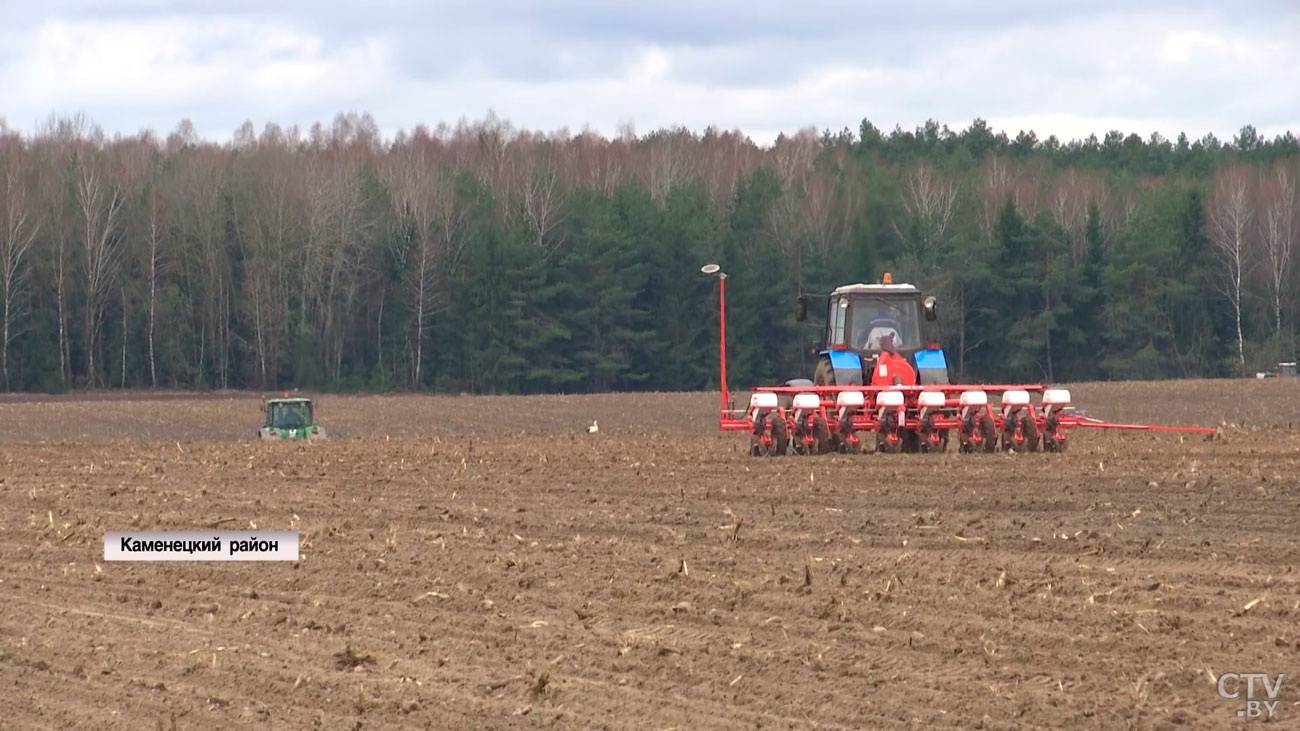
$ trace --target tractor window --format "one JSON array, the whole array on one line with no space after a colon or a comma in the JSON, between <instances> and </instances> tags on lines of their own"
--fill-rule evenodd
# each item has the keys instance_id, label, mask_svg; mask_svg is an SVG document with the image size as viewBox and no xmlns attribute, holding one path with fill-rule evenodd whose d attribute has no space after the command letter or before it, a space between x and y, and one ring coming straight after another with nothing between
<instances>
[{"instance_id":1,"label":"tractor window","mask_svg":"<svg viewBox=\"0 0 1300 731\"><path fill-rule=\"evenodd\" d=\"M275 428L288 429L296 429L306 427L311 425L310 407L301 403L282 403L280 404L272 404L272 413L271 426Z\"/></svg>"},{"instance_id":2,"label":"tractor window","mask_svg":"<svg viewBox=\"0 0 1300 731\"><path fill-rule=\"evenodd\" d=\"M828 338L827 346L830 347L839 344L845 344L845 329L847 318L849 300L845 298L830 301L830 312L828 318Z\"/></svg>"},{"instance_id":3,"label":"tractor window","mask_svg":"<svg viewBox=\"0 0 1300 731\"><path fill-rule=\"evenodd\" d=\"M892 332L895 336L895 347L905 350L920 348L920 333L917 302L913 299L886 299L881 297L859 298L854 304L851 319L854 348L866 350L878 350L881 335Z\"/></svg>"}]
</instances>

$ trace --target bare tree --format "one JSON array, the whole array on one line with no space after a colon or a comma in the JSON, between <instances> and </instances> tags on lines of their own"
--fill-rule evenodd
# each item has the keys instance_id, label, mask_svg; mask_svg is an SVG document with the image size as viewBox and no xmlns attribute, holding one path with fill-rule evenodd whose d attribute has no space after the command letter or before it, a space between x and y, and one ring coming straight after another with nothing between
<instances>
[{"instance_id":1,"label":"bare tree","mask_svg":"<svg viewBox=\"0 0 1300 731\"><path fill-rule=\"evenodd\" d=\"M155 337L157 318L157 292L162 270L162 247L163 243L162 220L158 192L151 185L147 200L147 231L146 235L147 253L147 355L151 387L158 387L157 379Z\"/></svg>"},{"instance_id":2,"label":"bare tree","mask_svg":"<svg viewBox=\"0 0 1300 731\"><path fill-rule=\"evenodd\" d=\"M1241 370L1245 371L1244 342L1242 331L1242 283L1250 264L1250 243L1247 238L1251 229L1254 213L1254 208L1247 173L1241 166L1232 166L1220 170L1216 177L1215 193L1210 208L1210 237L1224 269L1224 275L1219 284L1221 291L1228 299L1233 309L1236 334L1238 360Z\"/></svg>"},{"instance_id":3,"label":"bare tree","mask_svg":"<svg viewBox=\"0 0 1300 731\"><path fill-rule=\"evenodd\" d=\"M121 320L121 342L119 384L124 387L128 377L127 366L131 337L130 308L137 304L135 272L136 265L143 276L146 289L143 306L146 311L146 347L150 370L150 382L156 385L156 369L153 354L154 335L153 318L156 313L157 259L162 241L162 224L158 209L157 180L163 167L160 143L152 133L144 132L134 137L116 140L106 151L111 157L114 179L126 202L121 217L124 240L123 261L128 274L117 278Z\"/></svg>"},{"instance_id":4,"label":"bare tree","mask_svg":"<svg viewBox=\"0 0 1300 731\"><path fill-rule=\"evenodd\" d=\"M647 142L649 155L646 183L656 204L663 205L673 187L689 179L692 174L692 148L695 141L691 133L683 127L654 133Z\"/></svg>"},{"instance_id":5,"label":"bare tree","mask_svg":"<svg viewBox=\"0 0 1300 731\"><path fill-rule=\"evenodd\" d=\"M334 378L339 378L341 371L341 355L348 333L346 324L359 277L360 260L363 252L362 241L361 200L355 167L340 164L332 174L335 179L332 192L335 198L330 202L335 207L330 216L330 226L322 253L326 276L322 296L322 343L324 347L323 358Z\"/></svg>"},{"instance_id":6,"label":"bare tree","mask_svg":"<svg viewBox=\"0 0 1300 731\"><path fill-rule=\"evenodd\" d=\"M628 164L629 155L627 145L622 140L610 141L591 131L585 131L572 139L563 152L569 160L567 164L568 171L571 176L570 188L573 180L585 181L607 196L612 196L623 180Z\"/></svg>"},{"instance_id":7,"label":"bare tree","mask_svg":"<svg viewBox=\"0 0 1300 731\"><path fill-rule=\"evenodd\" d=\"M243 294L239 307L249 323L259 382L264 387L276 385L283 352L288 346L292 324L290 301L295 298L293 278L298 269L294 259L301 251L299 236L302 207L299 192L304 176L299 173L299 162L277 129L268 127L258 144L258 154L239 161L229 197L233 206L232 220L237 228L236 238L244 260Z\"/></svg>"},{"instance_id":8,"label":"bare tree","mask_svg":"<svg viewBox=\"0 0 1300 731\"><path fill-rule=\"evenodd\" d=\"M801 209L807 194L819 151L819 143L813 128L806 128L794 136L779 138L772 148L774 165L781 187L780 197L774 201L768 213L767 228L788 261L792 262L795 279L801 279L804 242L804 236L810 232Z\"/></svg>"},{"instance_id":9,"label":"bare tree","mask_svg":"<svg viewBox=\"0 0 1300 731\"><path fill-rule=\"evenodd\" d=\"M906 231L895 222L895 229L925 272L942 263L958 201L958 187L955 181L943 178L928 164L920 163L911 167L903 177L903 205L909 224Z\"/></svg>"},{"instance_id":10,"label":"bare tree","mask_svg":"<svg viewBox=\"0 0 1300 731\"><path fill-rule=\"evenodd\" d=\"M1049 193L1048 205L1054 220L1069 234L1071 243L1071 258L1074 265L1079 265L1085 259L1087 246L1086 229L1089 205L1095 201L1100 205L1104 185L1099 180L1072 169L1054 180Z\"/></svg>"},{"instance_id":11,"label":"bare tree","mask_svg":"<svg viewBox=\"0 0 1300 731\"><path fill-rule=\"evenodd\" d=\"M1037 217L1042 200L1044 189L1042 182L1050 176L1050 164L1046 159L1032 158L1028 160L1020 161L1011 168L1010 187L1018 213L1024 220L1031 221Z\"/></svg>"},{"instance_id":12,"label":"bare tree","mask_svg":"<svg viewBox=\"0 0 1300 731\"><path fill-rule=\"evenodd\" d=\"M22 168L26 162L9 154L0 154L0 162L3 172L0 177L0 266L0 368L3 373L6 392L10 389L8 362L9 346L19 333L18 321L25 314L22 298L27 280L27 256L39 229L39 224L32 220ZM16 151L19 145L7 145Z\"/></svg>"},{"instance_id":13,"label":"bare tree","mask_svg":"<svg viewBox=\"0 0 1300 731\"><path fill-rule=\"evenodd\" d=\"M1272 179L1266 187L1265 195L1267 202L1261 222L1261 240L1268 278L1268 286L1271 302L1275 333L1281 333L1283 299L1287 294L1292 262L1292 254L1300 225L1297 213L1297 191L1294 171L1284 163L1278 163L1274 169Z\"/></svg>"},{"instance_id":14,"label":"bare tree","mask_svg":"<svg viewBox=\"0 0 1300 731\"><path fill-rule=\"evenodd\" d=\"M399 225L412 236L410 250L403 252L406 258L399 263L404 273L403 281L411 297L414 338L409 343L411 384L420 384L430 326L430 318L448 305L446 281L454 272L463 252L468 215L458 198L455 188L455 172L450 168L443 147L418 140L410 148L398 150L386 162L385 171Z\"/></svg>"},{"instance_id":15,"label":"bare tree","mask_svg":"<svg viewBox=\"0 0 1300 731\"><path fill-rule=\"evenodd\" d=\"M720 132L712 130L706 137L699 153L702 158L701 177L715 206L722 210L729 205L735 192L737 181L760 165L763 152L739 131Z\"/></svg>"},{"instance_id":16,"label":"bare tree","mask_svg":"<svg viewBox=\"0 0 1300 731\"><path fill-rule=\"evenodd\" d=\"M983 176L983 184L980 190L980 198L981 208L978 222L980 232L985 240L993 240L996 231L997 221L1011 187L1011 175L1006 160L992 154L984 167Z\"/></svg>"},{"instance_id":17,"label":"bare tree","mask_svg":"<svg viewBox=\"0 0 1300 731\"><path fill-rule=\"evenodd\" d=\"M516 211L508 202L509 181L515 174L516 157L513 153L518 132L508 121L501 120L492 110L483 121L470 124L463 122L457 126L452 142L457 157L456 168L469 168L481 179L488 183L496 200L499 216L505 228L510 228L513 223Z\"/></svg>"},{"instance_id":18,"label":"bare tree","mask_svg":"<svg viewBox=\"0 0 1300 731\"><path fill-rule=\"evenodd\" d=\"M520 188L519 192L524 218L534 239L534 243L550 257L563 245L564 237L553 235L564 220L568 194L566 182L568 178L563 169L563 159L559 151L561 143L544 139L521 140L520 150L523 158L519 166Z\"/></svg>"},{"instance_id":19,"label":"bare tree","mask_svg":"<svg viewBox=\"0 0 1300 731\"><path fill-rule=\"evenodd\" d=\"M93 388L97 382L95 354L101 329L106 297L116 282L122 251L123 234L120 219L125 199L116 182L110 179L109 173L84 159L78 166L76 184L76 197L82 230L82 260L85 291L85 340L88 384Z\"/></svg>"},{"instance_id":20,"label":"bare tree","mask_svg":"<svg viewBox=\"0 0 1300 731\"><path fill-rule=\"evenodd\" d=\"M819 169L805 181L800 202L800 212L816 252L828 262L832 254L832 244L843 231L856 212L858 199L853 177L845 173L844 150L837 150L823 169Z\"/></svg>"},{"instance_id":21,"label":"bare tree","mask_svg":"<svg viewBox=\"0 0 1300 731\"><path fill-rule=\"evenodd\" d=\"M173 154L163 210L170 225L184 311L189 315L192 332L191 353L197 377L206 376L210 361L216 387L228 387L229 345L229 264L224 245L225 236L222 191L226 175L222 151L214 146L202 145Z\"/></svg>"},{"instance_id":22,"label":"bare tree","mask_svg":"<svg viewBox=\"0 0 1300 731\"><path fill-rule=\"evenodd\" d=\"M431 310L434 298L433 265L434 245L430 240L433 227L432 196L428 189L437 185L430 182L432 161L427 145L421 145L412 150L402 150L388 159L387 178L397 216L397 224L401 229L398 238L408 234L411 239L409 249L401 247L398 265L403 273L403 282L410 291L413 302L413 317L414 343L408 347L412 359L410 365L410 383L420 385L428 326L427 311Z\"/></svg>"},{"instance_id":23,"label":"bare tree","mask_svg":"<svg viewBox=\"0 0 1300 731\"><path fill-rule=\"evenodd\" d=\"M51 116L41 124L32 148L34 160L40 160L37 188L40 202L38 216L47 223L42 228L50 250L37 258L48 263L55 296L56 318L56 337L61 381L65 384L72 384L72 371L69 320L72 300L70 282L77 235L75 228L76 207L67 192L75 186L75 172L78 159L93 152L97 141L102 139L102 132L81 113L69 117Z\"/></svg>"}]
</instances>

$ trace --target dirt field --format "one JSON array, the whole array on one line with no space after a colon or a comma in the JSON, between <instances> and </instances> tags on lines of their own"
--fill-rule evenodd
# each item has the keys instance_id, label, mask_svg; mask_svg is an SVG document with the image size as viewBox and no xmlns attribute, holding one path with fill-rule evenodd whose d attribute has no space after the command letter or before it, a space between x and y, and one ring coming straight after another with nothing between
<instances>
[{"instance_id":1,"label":"dirt field","mask_svg":"<svg viewBox=\"0 0 1300 731\"><path fill-rule=\"evenodd\" d=\"M7 728L580 728L646 729L960 727L1200 728L1234 726L1245 699L1221 700L1213 679L1224 673L1288 673L1275 713L1281 725L1300 728L1300 382L1242 381L1072 386L1078 407L1097 418L1224 426L1221 438L1077 429L1067 455L877 455L751 459L745 435L716 432L716 395L688 394L518 398L422 397L323 397L319 420L336 438L324 443L261 444L252 440L261 416L252 395L0 398L0 726ZM105 563L105 530L300 530L304 548L298 563Z\"/></svg>"}]
</instances>

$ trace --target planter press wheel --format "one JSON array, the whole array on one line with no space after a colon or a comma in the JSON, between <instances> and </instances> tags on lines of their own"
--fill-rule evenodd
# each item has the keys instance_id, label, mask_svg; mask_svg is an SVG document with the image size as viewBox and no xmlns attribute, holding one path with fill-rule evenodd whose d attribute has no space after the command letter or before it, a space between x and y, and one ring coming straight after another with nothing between
<instances>
[{"instance_id":1,"label":"planter press wheel","mask_svg":"<svg viewBox=\"0 0 1300 731\"><path fill-rule=\"evenodd\" d=\"M1039 451L1039 435L1036 422L1031 415L1026 414L1022 418L1020 424L1021 431L1027 451L1031 452L1035 452Z\"/></svg>"},{"instance_id":2,"label":"planter press wheel","mask_svg":"<svg viewBox=\"0 0 1300 731\"><path fill-rule=\"evenodd\" d=\"M978 418L977 428L982 436L982 451L986 453L991 453L995 451L998 442L996 430L996 426L992 417L987 413L981 413Z\"/></svg>"},{"instance_id":3,"label":"planter press wheel","mask_svg":"<svg viewBox=\"0 0 1300 731\"><path fill-rule=\"evenodd\" d=\"M826 421L822 416L818 415L812 420L812 434L814 441L812 448L814 454L825 454L833 450L834 446L832 442L829 426Z\"/></svg>"},{"instance_id":4,"label":"planter press wheel","mask_svg":"<svg viewBox=\"0 0 1300 731\"><path fill-rule=\"evenodd\" d=\"M947 450L949 437L947 429L936 429L933 425L933 417L931 414L927 419L919 435L919 439L920 451L926 453L941 453ZM938 442L929 440L929 434L938 434Z\"/></svg>"},{"instance_id":5,"label":"planter press wheel","mask_svg":"<svg viewBox=\"0 0 1300 731\"><path fill-rule=\"evenodd\" d=\"M1063 438L1059 440L1054 439L1052 429L1048 428L1044 430L1043 439L1043 451L1053 453L1062 453L1066 452L1067 440Z\"/></svg>"},{"instance_id":6,"label":"planter press wheel","mask_svg":"<svg viewBox=\"0 0 1300 731\"><path fill-rule=\"evenodd\" d=\"M769 452L769 456L783 456L787 454L789 449L789 436L787 426L785 420L778 414L774 412L768 415L768 426L770 435L772 439L772 444Z\"/></svg>"}]
</instances>

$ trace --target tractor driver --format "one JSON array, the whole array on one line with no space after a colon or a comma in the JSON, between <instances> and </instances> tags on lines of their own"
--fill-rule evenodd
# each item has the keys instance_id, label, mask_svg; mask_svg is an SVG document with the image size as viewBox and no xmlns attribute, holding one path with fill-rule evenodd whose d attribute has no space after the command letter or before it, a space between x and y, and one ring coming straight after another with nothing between
<instances>
[{"instance_id":1,"label":"tractor driver","mask_svg":"<svg viewBox=\"0 0 1300 731\"><path fill-rule=\"evenodd\" d=\"M291 429L300 428L305 426L306 420L305 408L300 404L294 404L282 404L276 409L275 428Z\"/></svg>"},{"instance_id":2,"label":"tractor driver","mask_svg":"<svg viewBox=\"0 0 1300 731\"><path fill-rule=\"evenodd\" d=\"M274 406L275 412L272 427L282 429L291 427L290 423L292 419L291 406L287 404L279 404Z\"/></svg>"},{"instance_id":3,"label":"tractor driver","mask_svg":"<svg viewBox=\"0 0 1300 731\"><path fill-rule=\"evenodd\" d=\"M898 320L886 311L870 320L864 329L866 336L859 339L862 349L870 351L880 351L884 349L882 341L887 336L892 336L892 345L895 349L905 341L901 334L903 329Z\"/></svg>"},{"instance_id":4,"label":"tractor driver","mask_svg":"<svg viewBox=\"0 0 1300 731\"><path fill-rule=\"evenodd\" d=\"M900 319L902 313L881 300L881 305L878 309L874 303L867 301L859 301L856 305L854 313L854 322L864 324L860 326L855 324L855 342L860 349L867 351L883 351L882 340L886 335L892 335L894 348L900 347L912 339L903 335L905 329L910 332L911 328L905 328Z\"/></svg>"}]
</instances>

